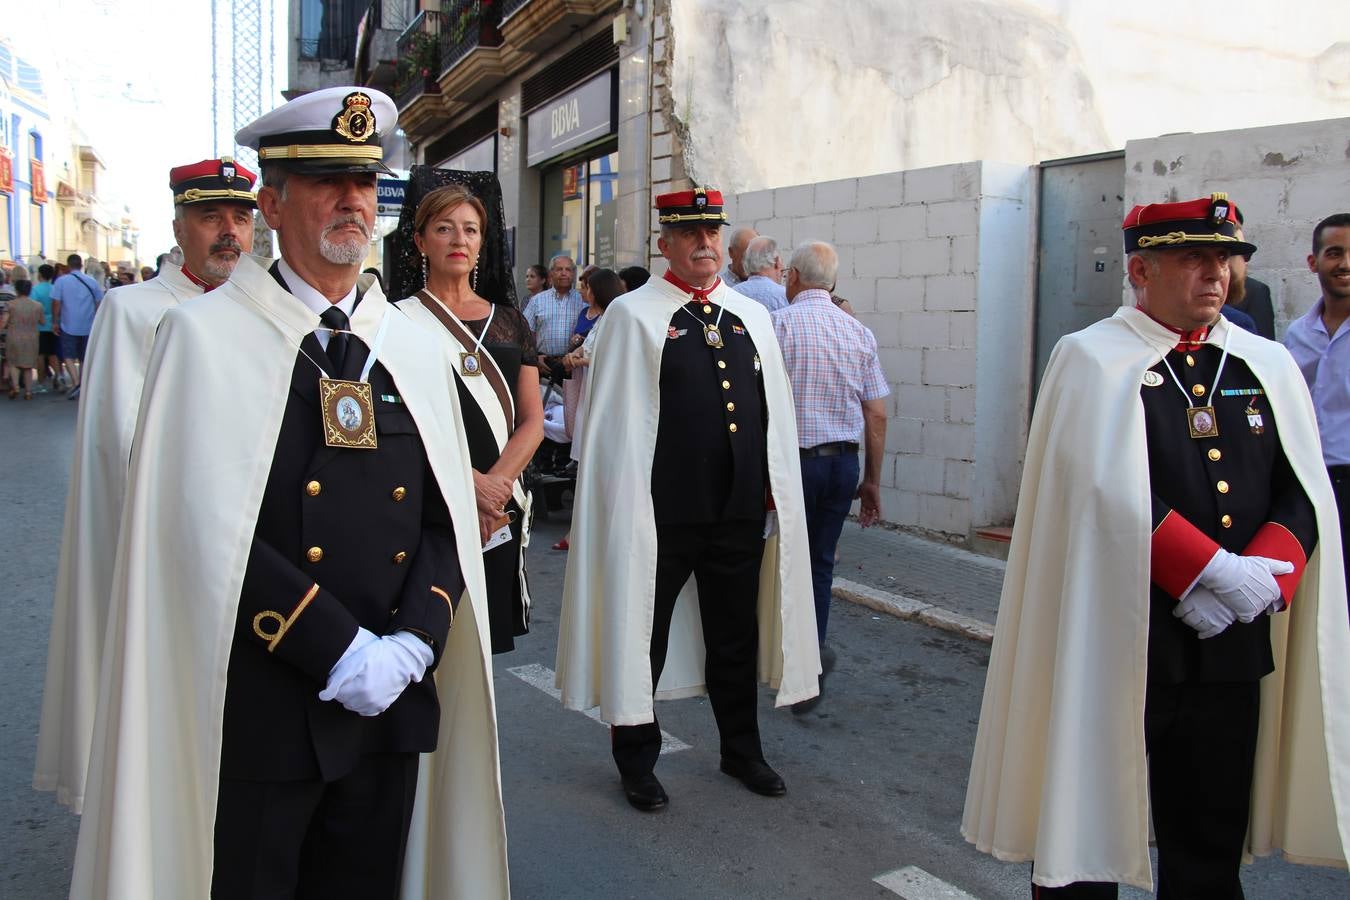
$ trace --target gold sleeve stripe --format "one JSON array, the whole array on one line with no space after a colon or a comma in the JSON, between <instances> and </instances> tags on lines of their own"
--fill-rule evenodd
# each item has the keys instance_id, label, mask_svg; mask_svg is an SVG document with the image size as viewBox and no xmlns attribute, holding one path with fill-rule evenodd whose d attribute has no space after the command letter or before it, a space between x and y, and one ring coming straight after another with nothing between
<instances>
[{"instance_id":1,"label":"gold sleeve stripe","mask_svg":"<svg viewBox=\"0 0 1350 900\"><path fill-rule=\"evenodd\" d=\"M291 159L358 158L364 159L383 160L383 147L330 144L316 144L314 145L291 145L267 147L260 148L258 152L260 160Z\"/></svg>"},{"instance_id":2,"label":"gold sleeve stripe","mask_svg":"<svg viewBox=\"0 0 1350 900\"><path fill-rule=\"evenodd\" d=\"M447 592L437 586L433 585L430 588L432 593L436 594L445 600L450 613L450 624L453 625L455 610L453 603Z\"/></svg>"},{"instance_id":3,"label":"gold sleeve stripe","mask_svg":"<svg viewBox=\"0 0 1350 900\"><path fill-rule=\"evenodd\" d=\"M258 613L253 620L253 630L258 637L269 642L267 648L269 652L274 651L294 623L312 601L319 591L319 585L315 582L301 599L288 617L283 618L280 613L268 610ZM265 632L262 626L264 622L276 622L276 632Z\"/></svg>"}]
</instances>

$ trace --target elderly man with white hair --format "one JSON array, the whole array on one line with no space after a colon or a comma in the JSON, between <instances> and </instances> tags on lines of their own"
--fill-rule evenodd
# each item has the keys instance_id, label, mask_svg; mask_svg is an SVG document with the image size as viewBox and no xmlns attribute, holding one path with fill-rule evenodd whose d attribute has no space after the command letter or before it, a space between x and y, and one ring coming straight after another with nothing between
<instances>
[{"instance_id":1,"label":"elderly man with white hair","mask_svg":"<svg viewBox=\"0 0 1350 900\"><path fill-rule=\"evenodd\" d=\"M800 461L819 642L824 643L830 605L835 548L854 498L861 500L859 522L865 527L876 522L881 516L879 484L887 421L885 400L890 390L878 359L876 339L868 328L833 303L829 291L837 276L838 258L835 249L825 242L804 242L791 256L786 292L789 305L771 316L793 391L800 450ZM865 460L859 482L859 437L865 438ZM822 647L822 661L827 674L834 657ZM795 705L794 712L806 712L818 699Z\"/></svg>"},{"instance_id":2,"label":"elderly man with white hair","mask_svg":"<svg viewBox=\"0 0 1350 900\"><path fill-rule=\"evenodd\" d=\"M755 229L749 226L742 226L737 228L732 232L727 245L727 263L717 275L727 287L734 287L746 280L748 271L744 266L744 256L749 245L758 235Z\"/></svg>"},{"instance_id":3,"label":"elderly man with white hair","mask_svg":"<svg viewBox=\"0 0 1350 900\"><path fill-rule=\"evenodd\" d=\"M782 280L783 265L775 238L761 235L752 240L746 250L743 260L744 270L750 275L747 279L734 287L736 291L757 301L771 313L787 306L788 302Z\"/></svg>"}]
</instances>

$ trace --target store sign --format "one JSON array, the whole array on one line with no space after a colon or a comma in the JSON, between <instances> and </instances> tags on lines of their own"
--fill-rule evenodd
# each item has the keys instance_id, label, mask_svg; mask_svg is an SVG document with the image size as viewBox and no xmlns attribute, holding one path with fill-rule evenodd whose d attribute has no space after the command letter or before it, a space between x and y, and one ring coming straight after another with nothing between
<instances>
[{"instance_id":1,"label":"store sign","mask_svg":"<svg viewBox=\"0 0 1350 900\"><path fill-rule=\"evenodd\" d=\"M0 192L12 194L14 189L13 174L13 166L12 159L6 150L0 149Z\"/></svg>"},{"instance_id":2,"label":"store sign","mask_svg":"<svg viewBox=\"0 0 1350 900\"><path fill-rule=\"evenodd\" d=\"M594 263L603 268L616 268L616 244L617 200L610 200L598 204L594 211Z\"/></svg>"},{"instance_id":3,"label":"store sign","mask_svg":"<svg viewBox=\"0 0 1350 900\"><path fill-rule=\"evenodd\" d=\"M45 204L48 200L43 165L39 160L31 160L30 169L31 201L35 204Z\"/></svg>"},{"instance_id":4,"label":"store sign","mask_svg":"<svg viewBox=\"0 0 1350 900\"><path fill-rule=\"evenodd\" d=\"M612 132L614 127L612 94L613 80L611 73L606 71L572 91L558 97L530 113L527 118L527 165L533 166Z\"/></svg>"},{"instance_id":5,"label":"store sign","mask_svg":"<svg viewBox=\"0 0 1350 900\"><path fill-rule=\"evenodd\" d=\"M494 134L471 146L436 166L438 168L462 171L496 171L496 135Z\"/></svg>"},{"instance_id":6,"label":"store sign","mask_svg":"<svg viewBox=\"0 0 1350 900\"><path fill-rule=\"evenodd\" d=\"M400 217L406 193L407 183L404 179L380 178L377 181L377 216Z\"/></svg>"}]
</instances>

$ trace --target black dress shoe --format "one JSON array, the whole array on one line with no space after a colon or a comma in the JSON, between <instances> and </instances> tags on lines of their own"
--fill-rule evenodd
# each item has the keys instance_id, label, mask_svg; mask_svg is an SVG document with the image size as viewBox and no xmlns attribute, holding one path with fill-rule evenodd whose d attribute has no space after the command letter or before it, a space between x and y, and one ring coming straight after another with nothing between
<instances>
[{"instance_id":1,"label":"black dress shoe","mask_svg":"<svg viewBox=\"0 0 1350 900\"><path fill-rule=\"evenodd\" d=\"M626 798L633 807L645 812L657 811L667 806L670 799L654 774L649 773L642 776L633 777L623 776L621 779Z\"/></svg>"},{"instance_id":2,"label":"black dress shoe","mask_svg":"<svg viewBox=\"0 0 1350 900\"><path fill-rule=\"evenodd\" d=\"M763 760L745 760L722 757L720 767L722 772L738 779L751 791L764 796L783 796L786 792L786 787L782 778Z\"/></svg>"}]
</instances>

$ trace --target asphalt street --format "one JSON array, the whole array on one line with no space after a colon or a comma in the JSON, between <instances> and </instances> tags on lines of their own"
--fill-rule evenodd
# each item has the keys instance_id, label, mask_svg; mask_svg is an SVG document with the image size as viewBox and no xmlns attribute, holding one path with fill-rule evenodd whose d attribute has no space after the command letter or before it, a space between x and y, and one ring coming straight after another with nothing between
<instances>
[{"instance_id":1,"label":"asphalt street","mask_svg":"<svg viewBox=\"0 0 1350 900\"><path fill-rule=\"evenodd\" d=\"M1027 897L1029 869L984 857L962 840L958 828L988 655L987 644L836 601L830 635L839 659L822 703L806 716L772 708L772 693L761 690L760 718L766 756L788 782L786 798L760 798L718 771L717 732L705 698L660 704L657 714L674 743L656 768L672 799L668 810L642 814L626 805L609 754L606 727L586 715L565 711L546 689L551 682L565 554L548 549L566 530L564 513L538 520L529 557L535 604L533 631L494 663L514 898L682 898ZM0 501L6 535L0 559L0 851L0 900L65 897L78 822L49 795L32 792L31 777L75 404L50 395L27 403L0 401ZM933 565L906 568L901 556L921 557L908 536L890 540L891 552L865 553L857 527L849 525L841 550L849 578L941 604L945 593L959 598L963 584L988 595L992 567L942 553ZM1262 860L1243 870L1248 897L1350 897L1350 877L1346 873Z\"/></svg>"}]
</instances>

